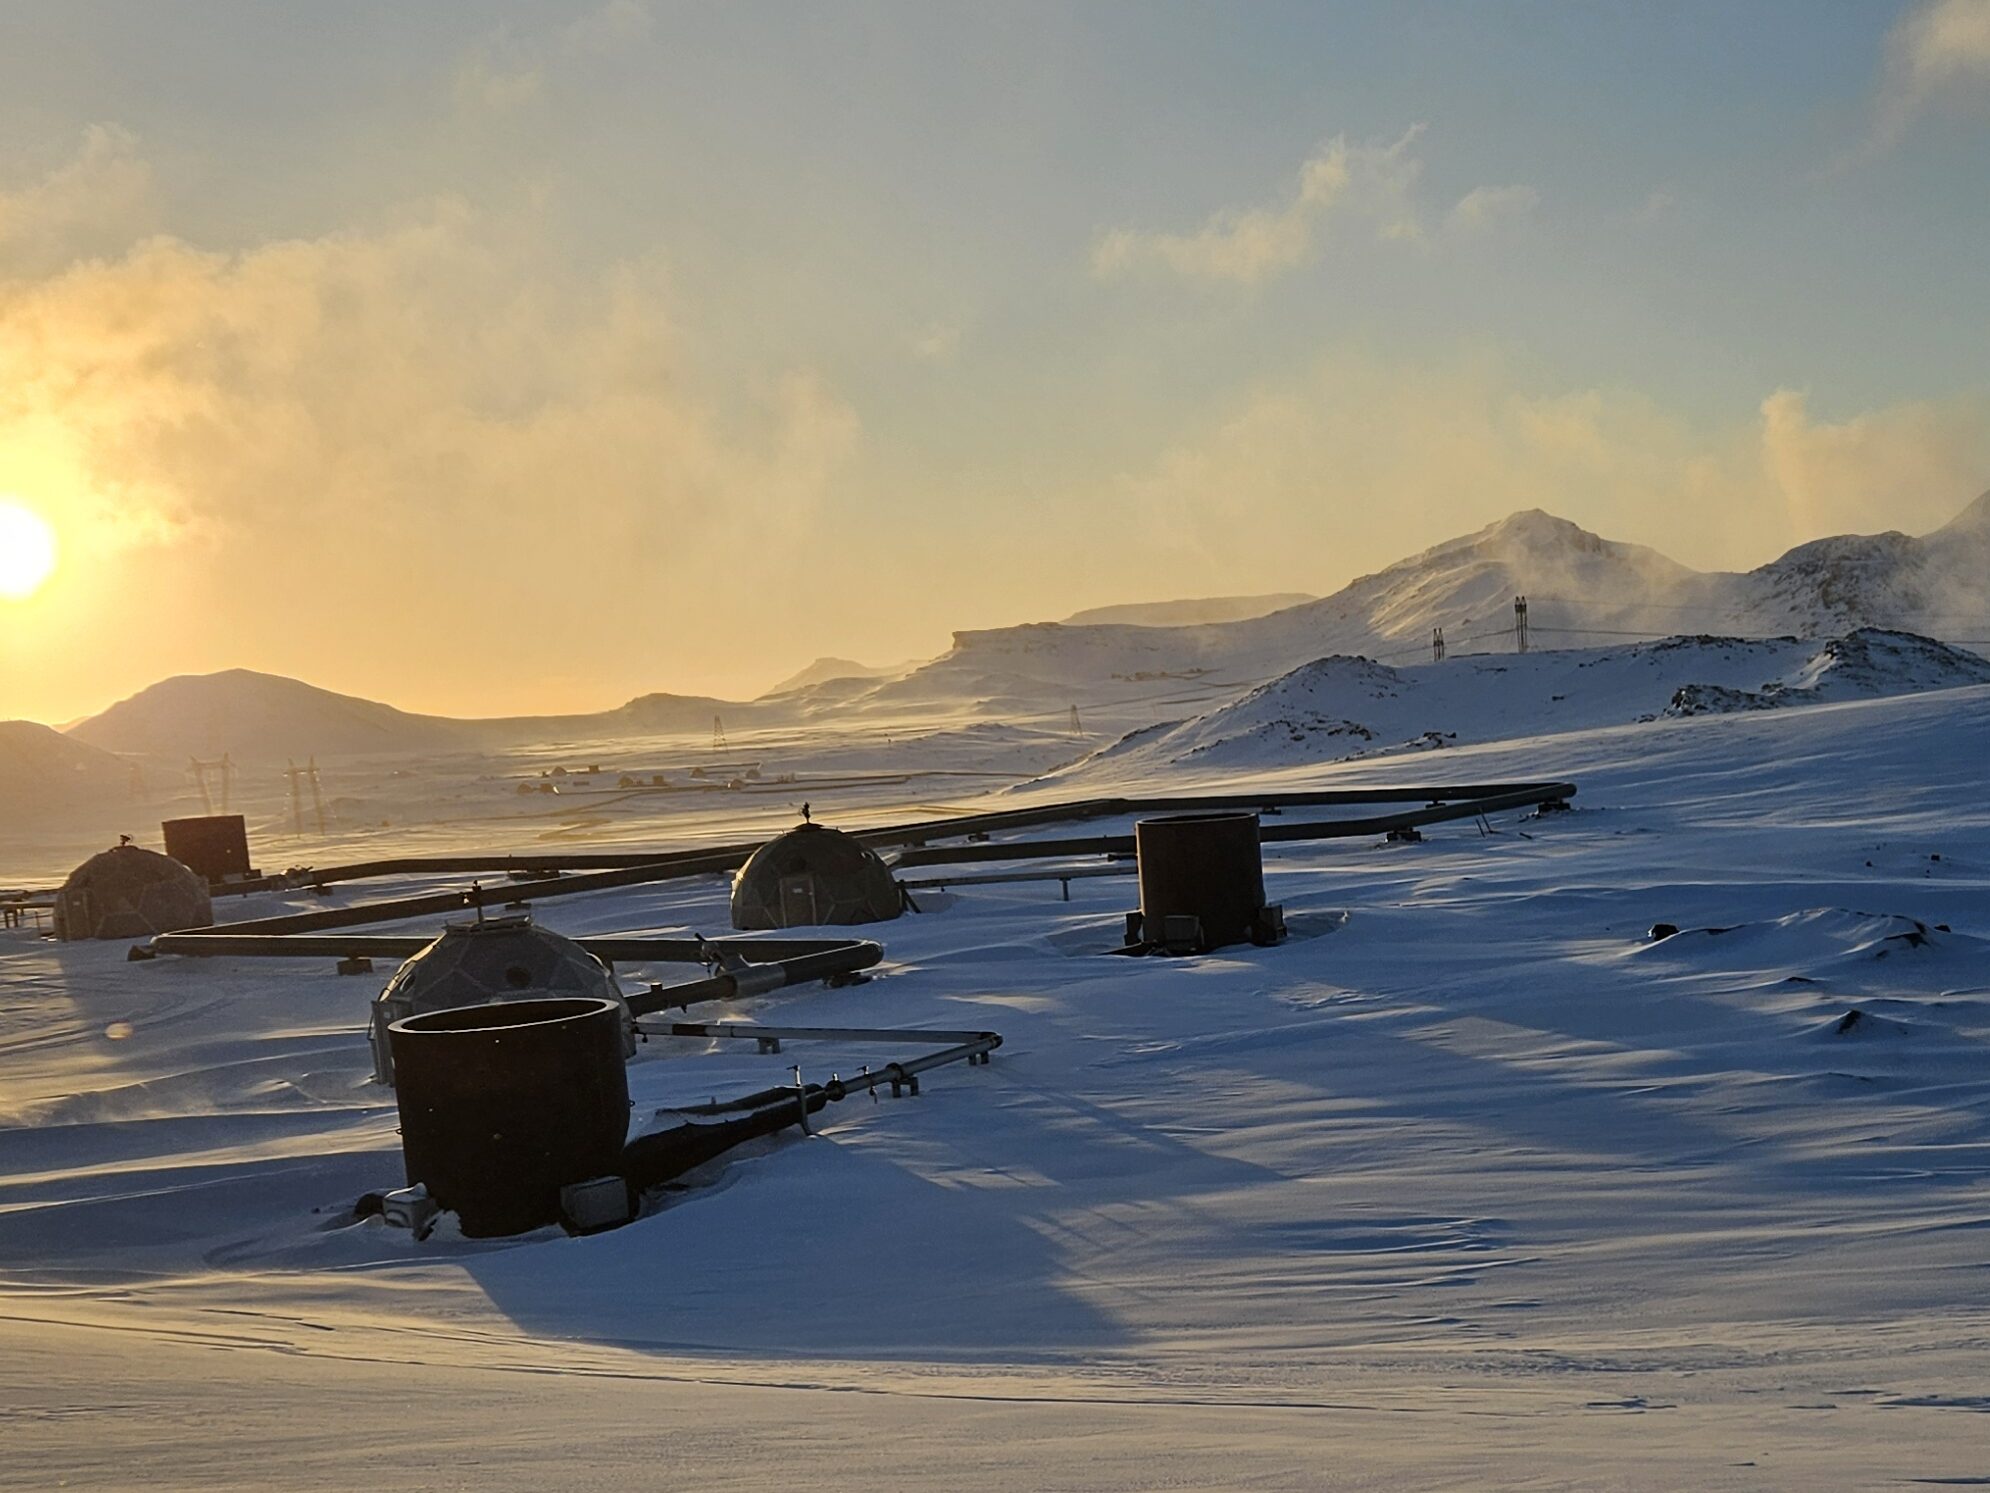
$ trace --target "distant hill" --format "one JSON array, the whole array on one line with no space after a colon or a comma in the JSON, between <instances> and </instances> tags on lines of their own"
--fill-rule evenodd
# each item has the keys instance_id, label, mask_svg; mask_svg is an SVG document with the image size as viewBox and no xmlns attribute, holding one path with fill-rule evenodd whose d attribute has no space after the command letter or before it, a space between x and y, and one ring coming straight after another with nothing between
<instances>
[{"instance_id":1,"label":"distant hill","mask_svg":"<svg viewBox=\"0 0 1990 1493\"><path fill-rule=\"evenodd\" d=\"M1065 625L1178 626L1246 620L1317 599L1309 593L1273 593L1260 595L1205 598L1102 606L1079 611L1064 619Z\"/></svg>"},{"instance_id":2,"label":"distant hill","mask_svg":"<svg viewBox=\"0 0 1990 1493\"><path fill-rule=\"evenodd\" d=\"M1990 639L1990 492L1985 493L1946 526L1920 538L1894 531L1872 536L1836 536L1796 547L1772 563L1735 580L1741 583L1737 618L1753 627L1824 632L1855 626L1897 627L1936 636Z\"/></svg>"},{"instance_id":3,"label":"distant hill","mask_svg":"<svg viewBox=\"0 0 1990 1493\"><path fill-rule=\"evenodd\" d=\"M238 669L208 675L182 676L166 679L69 728L68 738L110 751L160 757L217 756L225 752L246 760L386 752L421 752L473 745L477 736L465 722L407 713L381 703L340 694L285 677Z\"/></svg>"},{"instance_id":4,"label":"distant hill","mask_svg":"<svg viewBox=\"0 0 1990 1493\"><path fill-rule=\"evenodd\" d=\"M122 802L130 796L131 767L115 756L36 722L0 720L0 802L11 814L83 801Z\"/></svg>"},{"instance_id":5,"label":"distant hill","mask_svg":"<svg viewBox=\"0 0 1990 1493\"><path fill-rule=\"evenodd\" d=\"M597 714L459 720L411 713L284 678L242 670L168 679L69 729L71 739L119 753L182 759L228 752L241 759L446 751L512 744L703 732L721 715L730 727L847 716L929 716L936 707L967 717L1056 715L1076 704L1127 719L1234 695L1315 660L1345 654L1395 668L1431 659L1433 629L1442 628L1450 655L1516 652L1514 597L1526 595L1534 649L1580 649L1680 634L1828 639L1878 627L1990 648L1990 581L1990 493L1930 535L1843 536L1815 541L1747 574L1696 572L1649 548L1608 540L1540 510L1523 511L1357 579L1332 595L1228 620L1162 622L1161 618L1276 605L1285 595L1170 602L1076 613L1077 621L958 632L948 653L926 663L878 668L839 658L820 659L754 702L654 693Z\"/></svg>"},{"instance_id":6,"label":"distant hill","mask_svg":"<svg viewBox=\"0 0 1990 1493\"><path fill-rule=\"evenodd\" d=\"M1182 720L1136 731L1055 777L1142 775L1159 767L1255 768L1557 733L1655 718L1785 707L1990 684L1990 659L1914 635L1868 628L1830 640L1688 637L1594 649L1459 658L1394 667L1341 655L1312 661L1218 708Z\"/></svg>"},{"instance_id":7,"label":"distant hill","mask_svg":"<svg viewBox=\"0 0 1990 1493\"><path fill-rule=\"evenodd\" d=\"M612 710L588 714L462 719L409 713L381 703L333 692L290 678L244 670L231 670L208 675L172 677L68 729L68 739L121 753L154 758L217 757L225 752L240 761L275 761L366 754L423 754L484 749L506 745L706 732L720 713L744 723L753 713L753 705L706 697L659 693L642 696Z\"/></svg>"},{"instance_id":8,"label":"distant hill","mask_svg":"<svg viewBox=\"0 0 1990 1493\"><path fill-rule=\"evenodd\" d=\"M1401 561L1326 598L1240 621L1170 627L1045 624L957 633L952 651L908 677L905 690L946 693L952 675L971 688L975 679L1024 678L1067 693L1077 686L1214 673L1243 685L1275 676L1308 660L1336 652L1407 660L1430 655L1431 629L1443 625L1452 648L1483 647L1513 626L1513 597L1529 586L1538 593L1585 598L1583 626L1633 627L1632 608L1658 601L1677 602L1702 577L1650 549L1604 540L1565 520L1531 509ZM1556 604L1549 604L1535 621L1552 623ZM1562 647L1590 640L1572 637Z\"/></svg>"},{"instance_id":9,"label":"distant hill","mask_svg":"<svg viewBox=\"0 0 1990 1493\"><path fill-rule=\"evenodd\" d=\"M1870 626L1961 640L1990 640L1990 493L1949 524L1928 536L1847 536L1815 541L1749 573L1698 573L1647 547L1610 541L1541 510L1526 510L1362 577L1328 597L1241 621L1172 626L1037 624L956 633L951 651L886 689L912 698L982 694L1010 705L1032 697L1050 703L1123 682L1197 678L1248 686L1329 654L1359 655L1390 663L1430 659L1433 630L1442 627L1449 652L1514 651L1514 597L1526 595L1535 648L1581 648L1620 638L1658 638L1683 632L1827 637Z\"/></svg>"},{"instance_id":10,"label":"distant hill","mask_svg":"<svg viewBox=\"0 0 1990 1493\"><path fill-rule=\"evenodd\" d=\"M803 669L781 681L765 692L760 698L765 699L839 681L858 681L882 679L903 673L917 665L911 662L884 666L872 666L848 659L836 657L821 657Z\"/></svg>"}]
</instances>

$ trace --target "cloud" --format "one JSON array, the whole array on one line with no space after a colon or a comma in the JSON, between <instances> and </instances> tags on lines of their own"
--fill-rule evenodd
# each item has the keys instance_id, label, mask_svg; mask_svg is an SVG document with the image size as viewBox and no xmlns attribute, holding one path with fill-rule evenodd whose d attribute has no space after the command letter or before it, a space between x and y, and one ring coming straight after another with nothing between
<instances>
[{"instance_id":1,"label":"cloud","mask_svg":"<svg viewBox=\"0 0 1990 1493\"><path fill-rule=\"evenodd\" d=\"M493 30L459 60L451 82L452 101L462 114L506 114L539 102L548 90L549 78L566 68L602 58L611 58L649 37L655 25L650 11L633 0L612 0L550 31L522 32L508 23Z\"/></svg>"},{"instance_id":2,"label":"cloud","mask_svg":"<svg viewBox=\"0 0 1990 1493\"><path fill-rule=\"evenodd\" d=\"M856 414L807 368L711 384L670 313L676 293L666 264L648 258L582 272L541 222L440 198L382 226L216 252L165 234L0 284L0 490L17 491L55 520L95 599L78 617L72 644L98 667L147 675L245 661L304 673L328 657L357 685L369 657L402 679L426 673L430 699L503 700L506 670L522 670L518 690L576 649L596 660L595 682L681 678L656 639L710 672L793 644L795 608L808 604L830 506L863 438ZM426 634L501 627L505 618L580 606L591 627L561 643L518 638L506 664L453 668ZM800 599L741 611L726 605L732 569L748 554L757 585L792 589ZM337 619L334 641L264 627L266 619L310 614ZM147 627L118 637L148 596L157 598Z\"/></svg>"},{"instance_id":3,"label":"cloud","mask_svg":"<svg viewBox=\"0 0 1990 1493\"><path fill-rule=\"evenodd\" d=\"M1119 483L1122 532L1155 546L1149 561L1224 554L1239 534L1278 535L1279 568L1261 577L1267 585L1319 585L1399 559L1408 534L1435 539L1468 532L1520 508L1543 507L1611 537L1645 543L1701 568L1751 567L1819 534L1899 527L1918 533L1939 527L1990 484L1990 387L1866 412L1839 423L1815 421L1802 394L1781 389L1725 420L1707 424L1631 389L1546 387L1497 355L1404 365L1336 354L1293 382L1260 388L1224 416ZM1239 583L1239 575L1209 575L1211 587Z\"/></svg>"},{"instance_id":4,"label":"cloud","mask_svg":"<svg viewBox=\"0 0 1990 1493\"><path fill-rule=\"evenodd\" d=\"M955 359L966 331L966 324L962 319L935 319L918 328L908 340L909 349L913 357L920 361L936 364L949 364Z\"/></svg>"},{"instance_id":5,"label":"cloud","mask_svg":"<svg viewBox=\"0 0 1990 1493\"><path fill-rule=\"evenodd\" d=\"M1920 533L1952 518L1964 501L1990 487L1990 392L1961 393L1942 400L1905 402L1832 423L1812 420L1804 393L1778 389L1760 406L1762 472L1783 504L1793 530L1801 536L1893 528Z\"/></svg>"},{"instance_id":6,"label":"cloud","mask_svg":"<svg viewBox=\"0 0 1990 1493\"><path fill-rule=\"evenodd\" d=\"M0 288L0 433L31 418L67 431L94 487L146 512L159 530L215 534L406 526L443 535L460 525L496 532L529 526L555 493L563 516L634 529L630 540L735 532L773 517L804 524L812 477L850 447L853 419L811 378L799 374L764 393L761 418L740 433L696 394L668 313L668 280L659 264L626 264L595 280L566 276L526 239L459 203L443 202L395 229L271 243L237 254L210 253L168 236L145 240L117 259L80 262L49 279Z\"/></svg>"},{"instance_id":7,"label":"cloud","mask_svg":"<svg viewBox=\"0 0 1990 1493\"><path fill-rule=\"evenodd\" d=\"M1990 0L1926 0L1905 13L1889 33L1873 143L1878 149L1895 144L1917 116L1938 102L1982 101L1990 96Z\"/></svg>"},{"instance_id":8,"label":"cloud","mask_svg":"<svg viewBox=\"0 0 1990 1493\"><path fill-rule=\"evenodd\" d=\"M605 4L567 24L559 32L559 46L568 56L611 55L620 49L647 38L654 29L654 19L648 8L634 0L609 0Z\"/></svg>"},{"instance_id":9,"label":"cloud","mask_svg":"<svg viewBox=\"0 0 1990 1493\"><path fill-rule=\"evenodd\" d=\"M1454 233L1472 235L1489 231L1504 222L1529 216L1540 203L1539 190L1529 185L1515 184L1500 186L1480 186L1468 192L1453 206L1446 218L1447 227Z\"/></svg>"},{"instance_id":10,"label":"cloud","mask_svg":"<svg viewBox=\"0 0 1990 1493\"><path fill-rule=\"evenodd\" d=\"M1343 135L1330 140L1305 162L1285 200L1273 207L1223 209L1211 215L1199 229L1189 233L1151 232L1122 227L1107 231L1095 243L1090 261L1094 275L1109 279L1152 265L1189 278L1256 284L1311 261L1325 232L1336 219L1366 223L1380 238L1415 239L1422 235L1411 196L1421 167L1411 150L1425 128L1418 123L1390 144L1350 144Z\"/></svg>"},{"instance_id":11,"label":"cloud","mask_svg":"<svg viewBox=\"0 0 1990 1493\"><path fill-rule=\"evenodd\" d=\"M506 65L492 46L486 45L459 62L452 83L452 99L459 112L503 114L536 102L543 94L545 81L543 71L534 65Z\"/></svg>"},{"instance_id":12,"label":"cloud","mask_svg":"<svg viewBox=\"0 0 1990 1493\"><path fill-rule=\"evenodd\" d=\"M42 178L12 190L0 190L0 277L45 268L75 255L95 251L108 242L126 241L151 211L152 177L133 133L113 124L95 124L85 130L75 154Z\"/></svg>"}]
</instances>

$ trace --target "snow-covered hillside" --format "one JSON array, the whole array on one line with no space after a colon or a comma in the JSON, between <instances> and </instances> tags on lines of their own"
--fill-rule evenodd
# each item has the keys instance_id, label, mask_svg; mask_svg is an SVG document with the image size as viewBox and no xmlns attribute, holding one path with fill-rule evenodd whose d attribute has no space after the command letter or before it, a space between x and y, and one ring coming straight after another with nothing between
<instances>
[{"instance_id":1,"label":"snow-covered hillside","mask_svg":"<svg viewBox=\"0 0 1990 1493\"><path fill-rule=\"evenodd\" d=\"M1698 683L1679 689L1666 711L1671 715L1784 707L1945 689L1990 682L1990 659L1914 634L1868 627L1824 642L1796 668L1751 690L1714 683Z\"/></svg>"},{"instance_id":2,"label":"snow-covered hillside","mask_svg":"<svg viewBox=\"0 0 1990 1493\"><path fill-rule=\"evenodd\" d=\"M1900 627L1940 636L1990 639L1990 495L1985 494L1943 528L1920 538L1895 532L1871 536L1838 536L1803 545L1740 579L1737 618L1750 628L1829 630L1860 624Z\"/></svg>"},{"instance_id":3,"label":"snow-covered hillside","mask_svg":"<svg viewBox=\"0 0 1990 1493\"><path fill-rule=\"evenodd\" d=\"M239 759L279 759L343 753L435 751L463 746L472 739L462 722L404 712L381 703L329 691L289 678L239 668L213 674L169 678L68 729L69 737L109 751L175 759L228 753Z\"/></svg>"},{"instance_id":4,"label":"snow-covered hillside","mask_svg":"<svg viewBox=\"0 0 1990 1493\"><path fill-rule=\"evenodd\" d=\"M1872 698L1990 683L1990 659L1910 634L1865 630L1828 640L1685 637L1619 647L1453 658L1441 663L1391 667L1344 655L1314 660L1226 705L1178 722L1140 730L1053 777L1062 779L1147 773L1173 766L1248 769L1557 733L1678 715Z\"/></svg>"},{"instance_id":5,"label":"snow-covered hillside","mask_svg":"<svg viewBox=\"0 0 1990 1493\"><path fill-rule=\"evenodd\" d=\"M1532 509L1410 557L1327 597L1236 620L1161 625L1160 619L1276 602L1279 596L1097 610L1079 616L1132 620L1035 624L957 633L951 651L928 663L880 668L825 658L753 702L657 693L599 713L472 720L417 715L279 677L242 670L167 680L70 729L75 739L110 750L175 760L230 753L239 760L473 749L709 732L717 715L731 728L930 720L938 714L1012 721L1051 721L1079 705L1087 720L1118 731L1214 705L1307 663L1336 654L1361 655L1395 668L1430 658L1433 629L1442 628L1450 655L1514 651L1514 597L1525 594L1536 648L1562 649L1687 632L1743 637L1832 637L1873 625L1966 640L1990 637L1990 493L1947 526L1923 539L1894 535L1819 539L1748 575L1696 573L1647 548L1605 540L1555 516ZM1763 680L1681 680L1755 691ZM1553 729L1552 713L1514 729Z\"/></svg>"},{"instance_id":6,"label":"snow-covered hillside","mask_svg":"<svg viewBox=\"0 0 1990 1493\"><path fill-rule=\"evenodd\" d=\"M1433 630L1442 628L1450 652L1511 649L1516 595L1528 599L1530 632L1539 645L1585 646L1616 636L1658 637L1683 632L1822 638L1873 625L1956 639L1990 639L1990 493L1930 536L1846 536L1814 541L1749 574L1695 572L1648 548L1609 541L1545 512L1528 510L1399 562L1320 600L1238 622L1143 628L1046 624L956 633L953 649L899 686L910 695L971 692L987 680L1005 680L1009 697L1022 698L1030 680L1041 698L1142 678L1215 676L1246 686L1335 652L1392 662L1430 657Z\"/></svg>"},{"instance_id":7,"label":"snow-covered hillside","mask_svg":"<svg viewBox=\"0 0 1990 1493\"><path fill-rule=\"evenodd\" d=\"M815 659L812 663L768 689L760 698L767 699L826 684L884 679L897 676L917 666L911 662L894 665L872 666L847 658L826 656Z\"/></svg>"},{"instance_id":8,"label":"snow-covered hillside","mask_svg":"<svg viewBox=\"0 0 1990 1493\"><path fill-rule=\"evenodd\" d=\"M515 744L590 741L709 730L716 712L730 711L742 722L756 713L754 704L664 693L646 694L612 710L589 714L462 719L416 714L283 677L239 669L165 680L68 729L71 738L117 752L182 763L188 756L216 757L225 752L242 762L381 754L406 755L493 749Z\"/></svg>"},{"instance_id":9,"label":"snow-covered hillside","mask_svg":"<svg viewBox=\"0 0 1990 1493\"><path fill-rule=\"evenodd\" d=\"M32 721L0 721L0 808L12 814L50 811L80 800L116 800L129 796L132 779L131 767L111 754Z\"/></svg>"},{"instance_id":10,"label":"snow-covered hillside","mask_svg":"<svg viewBox=\"0 0 1990 1493\"><path fill-rule=\"evenodd\" d=\"M910 677L905 686L936 693L987 677L1014 676L1062 688L1216 673L1248 684L1330 653L1428 657L1432 628L1443 625L1454 648L1511 630L1513 600L1525 580L1566 594L1609 599L1588 625L1622 622L1626 608L1677 595L1694 580L1693 573L1649 549L1606 541L1552 515L1527 510L1464 538L1447 542L1351 584L1333 596L1243 621L1172 627L1031 625L957 634L951 652Z\"/></svg>"},{"instance_id":11,"label":"snow-covered hillside","mask_svg":"<svg viewBox=\"0 0 1990 1493\"><path fill-rule=\"evenodd\" d=\"M1267 846L1265 879L1294 933L1282 946L1177 960L1115 958L1131 881L966 885L887 926L881 979L745 999L728 1020L1000 1030L993 1063L930 1073L920 1098L833 1106L816 1126L733 1154L633 1226L596 1236L422 1241L351 1212L357 1195L402 1180L393 1095L372 1084L361 1014L381 981L340 977L330 959L127 962L122 943L56 945L0 929L0 1393L9 1463L44 1486L197 1488L776 1486L821 1465L913 1469L899 1479L959 1490L1375 1487L1852 1488L1970 1484L1983 1478L1986 1177L1990 1177L1989 686L1812 708L1650 721L1447 752L1446 781L1566 777L1581 785L1571 813L1434 827L1419 845L1345 841ZM791 1043L779 1057L658 1039L628 1069L639 1113L878 1061L861 1043ZM723 927L727 886L705 879L542 902L543 920L572 934ZM1231 773L1231 787L1400 785L1420 764L1377 760ZM1187 764L1155 770L1152 787L1193 783Z\"/></svg>"}]
</instances>

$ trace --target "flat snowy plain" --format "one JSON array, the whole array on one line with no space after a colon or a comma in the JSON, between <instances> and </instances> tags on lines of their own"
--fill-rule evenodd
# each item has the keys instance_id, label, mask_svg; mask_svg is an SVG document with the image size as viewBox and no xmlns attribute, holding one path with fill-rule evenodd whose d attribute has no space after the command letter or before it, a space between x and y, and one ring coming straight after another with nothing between
<instances>
[{"instance_id":1,"label":"flat snowy plain","mask_svg":"<svg viewBox=\"0 0 1990 1493\"><path fill-rule=\"evenodd\" d=\"M917 1099L833 1106L817 1129L735 1157L653 1216L604 1236L469 1243L340 1221L358 1193L400 1181L392 1095L368 1084L363 1005L379 987L318 961L124 960L125 946L0 940L0 1487L772 1488L817 1482L969 1489L1444 1487L1875 1487L1990 1482L1990 686L1868 701L1616 726L1335 765L1180 767L1123 786L1297 786L1572 778L1574 813L1439 826L1413 846L1351 841L1266 846L1267 886L1294 928L1287 944L1180 961L1111 958L1132 880L958 887L888 926L882 979L742 1002L745 1019L996 1028L1007 1040L990 1067L942 1069ZM651 1043L630 1069L638 1111L877 1060L875 1051L792 1046L777 1059ZM546 902L541 921L570 933L725 927L718 879ZM1086 793L1115 791L1110 759L1087 774Z\"/></svg>"}]
</instances>

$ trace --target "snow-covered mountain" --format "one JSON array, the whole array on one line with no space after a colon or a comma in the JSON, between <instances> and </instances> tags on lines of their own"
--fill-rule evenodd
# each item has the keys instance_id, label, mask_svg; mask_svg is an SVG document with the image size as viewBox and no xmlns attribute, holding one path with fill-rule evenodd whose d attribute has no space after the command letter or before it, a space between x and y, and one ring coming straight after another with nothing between
<instances>
[{"instance_id":1,"label":"snow-covered mountain","mask_svg":"<svg viewBox=\"0 0 1990 1493\"><path fill-rule=\"evenodd\" d=\"M1393 662L1429 658L1434 629L1442 628L1451 653L1513 650L1516 596L1528 599L1530 634L1537 649L1593 646L1613 637L1656 638L1681 632L1827 637L1874 625L1960 640L1990 638L1990 497L1989 492L1948 525L1929 535L1844 536L1811 542L1750 573L1698 573L1647 547L1610 541L1538 509L1524 511L1358 579L1331 596L1236 622L1167 627L1044 623L957 633L951 651L892 688L921 697L994 690L1022 696L1033 682L1045 696L1120 681L1215 677L1244 686L1336 652Z\"/></svg>"},{"instance_id":2,"label":"snow-covered mountain","mask_svg":"<svg viewBox=\"0 0 1990 1493\"><path fill-rule=\"evenodd\" d=\"M1392 667L1430 660L1433 629L1442 628L1452 656L1514 653L1514 597L1526 595L1535 650L1573 649L1681 633L1826 638L1878 626L1962 641L1990 638L1990 493L1948 525L1920 539L1896 533L1817 540L1747 574L1696 572L1649 548L1610 541L1544 512L1530 509L1402 560L1327 597L1236 620L1154 625L1158 616L1193 612L1189 602L1079 614L1133 616L1142 621L1042 623L957 633L948 653L922 665L876 669L844 659L823 659L754 702L655 693L596 714L469 720L420 715L245 669L169 679L70 729L73 738L114 752L181 758L229 752L242 759L436 751L705 731L720 714L730 727L945 712L1010 720L1061 715L1075 703L1117 728L1216 704L1317 659L1358 655ZM1752 692L1765 680L1706 677L1677 680ZM1216 598L1214 608L1277 598Z\"/></svg>"},{"instance_id":3,"label":"snow-covered mountain","mask_svg":"<svg viewBox=\"0 0 1990 1493\"><path fill-rule=\"evenodd\" d=\"M1653 719L1889 696L1990 683L1990 660L1917 635L1868 629L1824 641L1681 636L1656 642L1515 656L1486 654L1393 668L1361 657L1335 656L1311 661L1228 704L1183 720L1136 731L1054 777L1151 772L1163 768L1251 769L1542 735Z\"/></svg>"},{"instance_id":4,"label":"snow-covered mountain","mask_svg":"<svg viewBox=\"0 0 1990 1493\"><path fill-rule=\"evenodd\" d=\"M827 656L818 658L806 667L781 681L763 693L759 698L768 699L826 685L845 686L852 682L874 681L893 677L907 672L923 660L880 666L867 665L847 658Z\"/></svg>"},{"instance_id":5,"label":"snow-covered mountain","mask_svg":"<svg viewBox=\"0 0 1990 1493\"><path fill-rule=\"evenodd\" d=\"M1898 627L1936 636L1990 638L1990 492L1986 492L1945 527L1918 538L1895 531L1869 536L1841 536L1813 541L1742 577L1736 616L1748 630L1796 630L1814 634L1854 626Z\"/></svg>"},{"instance_id":6,"label":"snow-covered mountain","mask_svg":"<svg viewBox=\"0 0 1990 1493\"><path fill-rule=\"evenodd\" d=\"M1286 592L1257 595L1183 599L1159 602L1110 605L1081 610L1062 620L1067 625L1107 625L1172 626L1244 620L1305 603L1317 599L1309 593Z\"/></svg>"}]
</instances>

